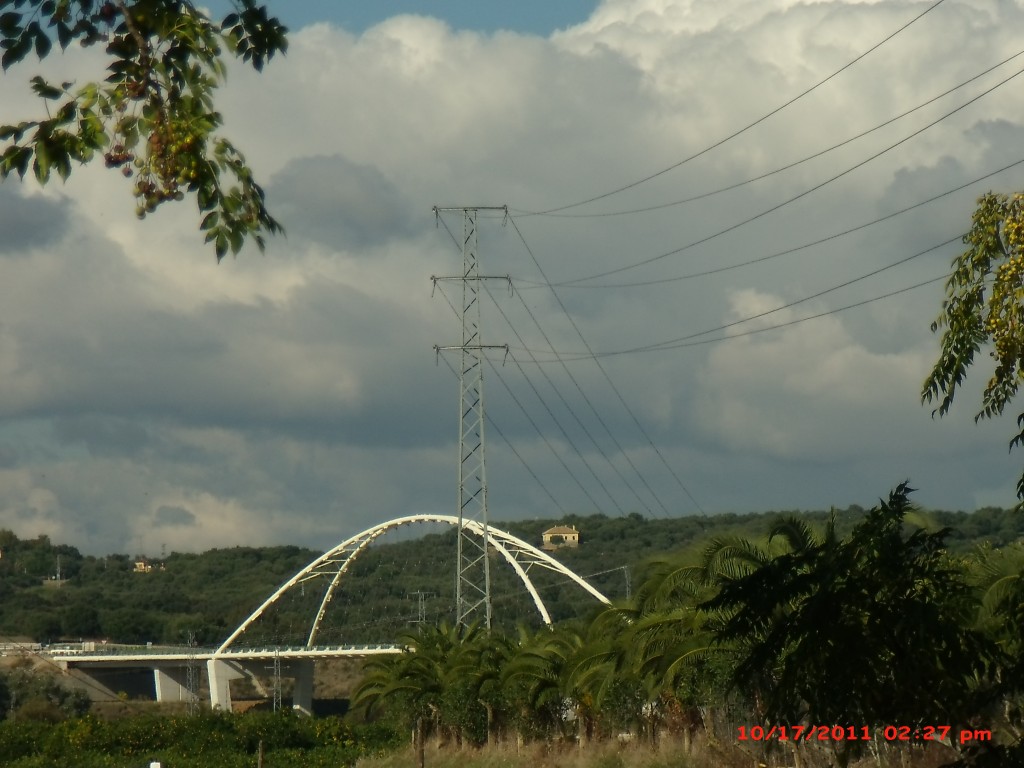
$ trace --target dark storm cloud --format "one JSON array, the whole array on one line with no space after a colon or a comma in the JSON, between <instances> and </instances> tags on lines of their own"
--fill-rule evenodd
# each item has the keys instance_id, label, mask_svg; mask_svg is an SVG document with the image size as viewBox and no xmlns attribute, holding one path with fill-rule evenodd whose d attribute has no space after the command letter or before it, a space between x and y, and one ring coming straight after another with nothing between
<instances>
[{"instance_id":1,"label":"dark storm cloud","mask_svg":"<svg viewBox=\"0 0 1024 768\"><path fill-rule=\"evenodd\" d=\"M16 185L12 183L0 183L0 257L26 254L29 250L47 246L59 240L66 232L69 213L69 203L63 199L59 202L39 197L28 198L18 194Z\"/></svg>"},{"instance_id":2,"label":"dark storm cloud","mask_svg":"<svg viewBox=\"0 0 1024 768\"><path fill-rule=\"evenodd\" d=\"M362 248L417 234L421 228L414 220L412 206L396 185L382 175L377 168L352 162L339 155L296 158L273 177L268 188L268 198L289 235L300 237L331 247Z\"/></svg>"},{"instance_id":3,"label":"dark storm cloud","mask_svg":"<svg viewBox=\"0 0 1024 768\"><path fill-rule=\"evenodd\" d=\"M146 429L127 419L97 414L72 415L59 416L54 422L54 436L63 444L83 444L92 456L108 456L139 452L149 444L150 438Z\"/></svg>"},{"instance_id":4,"label":"dark storm cloud","mask_svg":"<svg viewBox=\"0 0 1024 768\"><path fill-rule=\"evenodd\" d=\"M196 525L196 517L194 513L182 507L164 505L159 507L154 514L153 526L157 527L192 527Z\"/></svg>"},{"instance_id":5,"label":"dark storm cloud","mask_svg":"<svg viewBox=\"0 0 1024 768\"><path fill-rule=\"evenodd\" d=\"M16 467L19 462L19 456L18 452L13 446L5 444L0 444L0 469L8 469Z\"/></svg>"},{"instance_id":6,"label":"dark storm cloud","mask_svg":"<svg viewBox=\"0 0 1024 768\"><path fill-rule=\"evenodd\" d=\"M968 138L985 148L985 167L994 170L1022 159L1021 155L1014 150L1024 144L1024 126L1001 119L999 120L985 120L977 123L967 132ZM1015 178L1009 174L1004 174L986 181L984 188L1001 189L1012 183L1007 181L1007 177Z\"/></svg>"},{"instance_id":7,"label":"dark storm cloud","mask_svg":"<svg viewBox=\"0 0 1024 768\"><path fill-rule=\"evenodd\" d=\"M0 224L16 231L0 251L33 255L0 261L0 466L0 523L101 552L183 550L272 541L320 545L400 513L452 510L457 479L458 355L435 361L433 344L458 344L457 287L431 288L429 276L458 274L460 217L453 212L434 228L431 203L510 203L514 222L483 220L480 241L481 271L543 284L618 270L577 290L495 289L483 306L482 339L514 348L486 369L489 500L497 520L569 511L618 511L597 484L608 485L623 510L648 512L624 482L648 495L625 461L627 455L673 513L693 511L679 478L706 511L869 506L895 483L910 476L926 506L1012 501L1019 454L1006 455L1007 423L973 425L974 389L952 416L933 422L917 396L937 346L927 327L942 302L941 284L805 323L801 320L942 275L955 249L925 255L834 293L818 295L953 236L969 225L972 200L985 189L1019 190L1024 168L816 247L753 261L885 216L1014 161L1024 118L1014 99L988 99L807 196L795 197L914 130L903 124L761 182L730 188L870 128L1015 52L1022 11L1005 3L952 53L946 41L963 29L972 4L955 0L821 88L692 163L558 217L518 215L598 195L665 168L731 134L884 38L913 14L912 3L779 3L605 0L590 23L547 40L510 35L479 36L414 16L395 19L360 37L324 24L296 32L289 56L258 77L240 72L223 91L226 122L268 186L268 208L289 230L261 257L251 250L217 265L196 231L194 206L169 206L144 222L135 221L120 178L86 168L63 188L74 214L64 232L61 202L0 191ZM673 348L663 342L691 337L701 345L722 324L727 335L758 331L724 344ZM524 351L553 349L568 365L534 361ZM588 346L598 353L648 349L585 361ZM589 216L666 205L641 215ZM2 104L17 90L0 81ZM717 189L722 195L669 205Z\"/></svg>"},{"instance_id":8,"label":"dark storm cloud","mask_svg":"<svg viewBox=\"0 0 1024 768\"><path fill-rule=\"evenodd\" d=\"M154 423L231 428L252 434L269 432L317 441L399 446L422 445L455 430L451 423L457 389L446 367L436 368L432 346L437 332L424 326L399 298L384 300L333 280L324 279L296 287L287 301L244 304L228 301L210 304L190 316L132 303L86 322L25 325L22 352L36 378L21 412L55 420L52 434L62 445L82 445L95 457L127 456L149 451L170 459L178 451ZM413 359L422 375L410 377L405 369ZM130 310L131 323L122 321Z\"/></svg>"}]
</instances>

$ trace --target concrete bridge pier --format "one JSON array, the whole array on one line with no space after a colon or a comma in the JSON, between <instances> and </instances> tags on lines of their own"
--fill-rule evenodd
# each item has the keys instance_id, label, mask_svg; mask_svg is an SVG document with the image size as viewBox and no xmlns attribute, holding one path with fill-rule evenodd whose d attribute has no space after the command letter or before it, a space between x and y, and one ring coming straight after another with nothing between
<instances>
[{"instance_id":1,"label":"concrete bridge pier","mask_svg":"<svg viewBox=\"0 0 1024 768\"><path fill-rule=\"evenodd\" d=\"M173 668L163 667L155 667L153 671L156 702L190 701L195 695L190 693L187 686L187 668L177 667Z\"/></svg>"},{"instance_id":2,"label":"concrete bridge pier","mask_svg":"<svg viewBox=\"0 0 1024 768\"><path fill-rule=\"evenodd\" d=\"M297 660L289 664L289 668L294 677L294 683L292 701L293 710L306 715L312 715L312 710L314 679L314 662L310 660Z\"/></svg>"},{"instance_id":3,"label":"concrete bridge pier","mask_svg":"<svg viewBox=\"0 0 1024 768\"><path fill-rule=\"evenodd\" d=\"M207 661L207 671L209 683L211 702L211 708L215 710L219 709L230 712L232 707L230 688L230 681L246 676L244 670L236 663L213 658Z\"/></svg>"}]
</instances>

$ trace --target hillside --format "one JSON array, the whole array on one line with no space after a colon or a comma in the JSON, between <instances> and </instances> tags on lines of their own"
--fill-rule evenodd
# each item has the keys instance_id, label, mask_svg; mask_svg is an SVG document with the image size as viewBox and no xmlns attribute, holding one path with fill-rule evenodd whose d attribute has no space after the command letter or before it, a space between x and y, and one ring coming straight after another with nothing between
<instances>
[{"instance_id":1,"label":"hillside","mask_svg":"<svg viewBox=\"0 0 1024 768\"><path fill-rule=\"evenodd\" d=\"M183 644L192 636L200 645L219 642L281 584L321 553L295 546L218 548L200 554L170 553L164 558L138 558L120 554L84 557L73 545L52 543L47 537L22 540L10 531L0 529L0 637L25 636L41 642L102 638L114 642ZM321 634L322 642L383 642L418 620L437 621L451 616L454 564L454 530L388 543L386 537L357 560L332 604L332 615ZM701 550L712 538L735 535L759 540L780 512L650 520L636 514L613 518L597 515L495 523L498 527L538 546L544 530L558 524L575 525L581 533L580 548L556 550L555 556L614 600L625 597L649 560L674 553ZM936 527L950 526L949 549L958 554L986 542L997 548L1024 536L1024 514L988 507L973 513L929 512L926 516ZM320 591L313 588L282 604L269 620L246 637L249 642L302 643ZM495 616L505 627L535 620L535 611L509 569L492 568ZM571 618L592 611L592 601L581 599L578 588L561 585L541 574L532 574L555 619ZM848 531L864 514L860 507L837 512L840 533ZM800 516L823 525L829 512L803 512ZM136 562L146 562L144 571L136 572Z\"/></svg>"}]
</instances>

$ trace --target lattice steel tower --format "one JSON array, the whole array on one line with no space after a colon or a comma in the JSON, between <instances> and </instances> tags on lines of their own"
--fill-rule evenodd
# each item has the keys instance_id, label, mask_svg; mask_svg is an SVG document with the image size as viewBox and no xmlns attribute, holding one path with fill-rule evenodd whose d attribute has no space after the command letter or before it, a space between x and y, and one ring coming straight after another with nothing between
<instances>
[{"instance_id":1,"label":"lattice steel tower","mask_svg":"<svg viewBox=\"0 0 1024 768\"><path fill-rule=\"evenodd\" d=\"M483 366L485 349L508 349L507 345L486 345L482 343L480 329L480 299L483 281L490 279L510 280L506 275L498 278L479 275L477 213L484 210L508 212L505 206L473 206L434 209L436 217L445 211L457 211L463 214L463 273L457 277L433 277L432 281L460 281L462 291L462 344L458 346L437 346L435 351L459 350L461 363L459 371L459 428L458 517L456 576L456 626L480 622L489 629L492 617L489 558L490 538L487 520L487 489L485 459L485 421L483 391ZM471 534L467 522L474 522L482 527L483 537Z\"/></svg>"}]
</instances>

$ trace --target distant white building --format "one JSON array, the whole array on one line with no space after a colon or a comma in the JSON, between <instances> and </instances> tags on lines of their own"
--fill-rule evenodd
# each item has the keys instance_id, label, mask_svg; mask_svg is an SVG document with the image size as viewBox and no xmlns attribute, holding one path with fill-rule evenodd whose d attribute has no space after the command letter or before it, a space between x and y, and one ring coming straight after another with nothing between
<instances>
[{"instance_id":1,"label":"distant white building","mask_svg":"<svg viewBox=\"0 0 1024 768\"><path fill-rule=\"evenodd\" d=\"M575 548L579 546L579 532L575 526L570 527L564 526L556 526L547 530L542 533L542 549L550 551L565 547Z\"/></svg>"}]
</instances>

